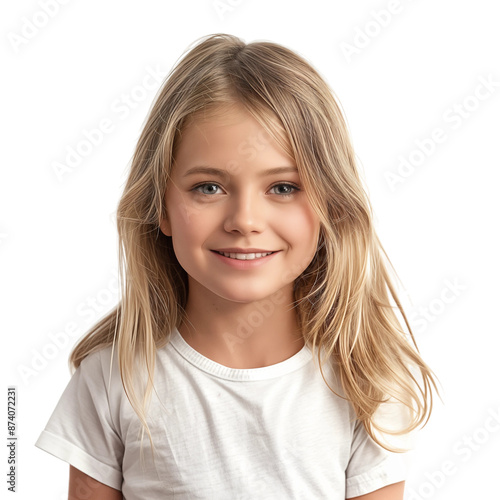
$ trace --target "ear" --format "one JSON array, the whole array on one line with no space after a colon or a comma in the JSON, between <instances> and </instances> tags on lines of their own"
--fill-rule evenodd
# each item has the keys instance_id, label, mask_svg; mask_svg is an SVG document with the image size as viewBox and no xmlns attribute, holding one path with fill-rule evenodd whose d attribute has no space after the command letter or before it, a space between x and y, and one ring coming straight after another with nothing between
<instances>
[{"instance_id":1,"label":"ear","mask_svg":"<svg viewBox=\"0 0 500 500\"><path fill-rule=\"evenodd\" d=\"M167 216L166 218L163 218L160 224L160 229L165 236L172 236L171 226Z\"/></svg>"}]
</instances>

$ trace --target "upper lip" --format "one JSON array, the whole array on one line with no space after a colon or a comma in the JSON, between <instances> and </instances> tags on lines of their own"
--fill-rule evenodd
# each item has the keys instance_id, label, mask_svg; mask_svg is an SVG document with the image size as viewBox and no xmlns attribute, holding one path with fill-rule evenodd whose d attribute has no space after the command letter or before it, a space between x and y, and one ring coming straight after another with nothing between
<instances>
[{"instance_id":1,"label":"upper lip","mask_svg":"<svg viewBox=\"0 0 500 500\"><path fill-rule=\"evenodd\" d=\"M230 248L214 249L214 251L229 253L266 253L273 252L275 251L261 249L253 248L245 248L247 249L232 247Z\"/></svg>"}]
</instances>

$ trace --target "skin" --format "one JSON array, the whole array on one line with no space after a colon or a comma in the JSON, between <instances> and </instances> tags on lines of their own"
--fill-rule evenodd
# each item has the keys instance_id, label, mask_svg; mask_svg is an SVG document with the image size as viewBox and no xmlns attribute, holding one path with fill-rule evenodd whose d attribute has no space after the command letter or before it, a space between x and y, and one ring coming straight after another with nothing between
<instances>
[{"instance_id":1,"label":"skin","mask_svg":"<svg viewBox=\"0 0 500 500\"><path fill-rule=\"evenodd\" d=\"M192 347L205 356L223 365L234 368L255 368L275 364L291 357L304 346L293 307L293 282L307 267L315 255L319 237L320 223L308 200L297 171L263 176L265 170L280 167L296 167L294 161L280 149L278 145L246 110L236 106L203 121L195 120L183 133L165 195L168 218L161 222L161 232L171 237L177 259L188 275L189 291L186 309L189 321L179 326L179 332ZM278 252L269 262L254 269L235 269L220 260L211 250L229 247L254 248ZM205 173L185 176L189 169L202 165L209 165L222 170L226 177ZM300 191L282 184L296 184Z\"/></svg>"},{"instance_id":2,"label":"skin","mask_svg":"<svg viewBox=\"0 0 500 500\"><path fill-rule=\"evenodd\" d=\"M74 467L70 465L69 489L68 500L123 500L122 492L106 485L96 480Z\"/></svg>"},{"instance_id":3,"label":"skin","mask_svg":"<svg viewBox=\"0 0 500 500\"><path fill-rule=\"evenodd\" d=\"M350 497L350 500L403 500L404 494L405 481L392 484L367 494L355 497Z\"/></svg>"}]
</instances>

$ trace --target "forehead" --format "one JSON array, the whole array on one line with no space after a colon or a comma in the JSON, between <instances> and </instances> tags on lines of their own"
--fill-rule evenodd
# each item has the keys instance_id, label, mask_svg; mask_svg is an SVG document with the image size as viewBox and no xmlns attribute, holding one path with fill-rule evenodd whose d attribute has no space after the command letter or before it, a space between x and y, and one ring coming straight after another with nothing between
<instances>
[{"instance_id":1,"label":"forehead","mask_svg":"<svg viewBox=\"0 0 500 500\"><path fill-rule=\"evenodd\" d=\"M197 162L207 163L212 162L221 167L229 163L254 163L258 162L267 164L288 162L288 164L293 163L293 159L280 145L259 121L245 108L239 104L212 111L208 113L203 112L191 117L181 132L175 155L175 163L180 170ZM276 125L278 120L274 119Z\"/></svg>"}]
</instances>

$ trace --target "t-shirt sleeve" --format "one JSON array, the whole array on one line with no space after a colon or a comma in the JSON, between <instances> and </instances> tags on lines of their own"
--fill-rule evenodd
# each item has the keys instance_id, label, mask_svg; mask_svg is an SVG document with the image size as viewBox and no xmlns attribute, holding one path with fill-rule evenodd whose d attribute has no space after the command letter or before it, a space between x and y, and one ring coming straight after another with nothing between
<instances>
[{"instance_id":1,"label":"t-shirt sleeve","mask_svg":"<svg viewBox=\"0 0 500 500\"><path fill-rule=\"evenodd\" d=\"M101 361L101 350L86 356L73 374L46 426L36 442L35 446L67 462L93 478L113 488L121 490L122 484L122 472L121 467L124 450L123 442L112 419L106 382Z\"/></svg>"},{"instance_id":2,"label":"t-shirt sleeve","mask_svg":"<svg viewBox=\"0 0 500 500\"><path fill-rule=\"evenodd\" d=\"M413 446L413 437L411 433L398 437L390 437L386 434L376 433L378 438L382 440L385 444L409 451L405 453L390 452L375 442L369 435L360 421L356 419L351 447L350 457L346 471L346 499L366 494L395 483L406 480L408 474L410 462L409 452ZM400 406L393 408L379 408L377 414L377 422L393 429L400 428L401 423L406 422L407 414Z\"/></svg>"}]
</instances>

